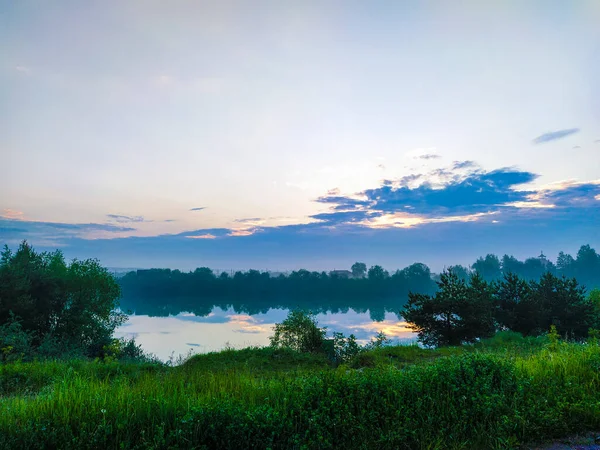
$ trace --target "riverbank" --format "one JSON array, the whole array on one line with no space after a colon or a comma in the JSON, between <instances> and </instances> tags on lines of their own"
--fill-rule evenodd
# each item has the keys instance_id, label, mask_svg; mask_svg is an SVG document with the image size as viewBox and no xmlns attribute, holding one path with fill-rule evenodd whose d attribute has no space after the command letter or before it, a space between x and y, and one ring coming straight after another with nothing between
<instances>
[{"instance_id":1,"label":"riverbank","mask_svg":"<svg viewBox=\"0 0 600 450\"><path fill-rule=\"evenodd\" d=\"M197 355L175 368L155 363L104 361L79 361L14 363L0 366L0 448L289 448L370 448L453 449L516 448L600 428L600 347L595 343L582 344L549 342L546 338L530 339L502 335L477 345L428 350L413 346L394 346L364 351L347 364L335 367L323 355L303 354L285 349L255 348Z\"/></svg>"}]
</instances>

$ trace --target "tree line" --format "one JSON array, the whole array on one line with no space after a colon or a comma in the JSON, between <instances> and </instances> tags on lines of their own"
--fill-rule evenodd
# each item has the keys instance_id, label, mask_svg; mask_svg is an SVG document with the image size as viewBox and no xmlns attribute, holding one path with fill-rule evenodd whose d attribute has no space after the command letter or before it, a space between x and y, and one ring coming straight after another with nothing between
<instances>
[{"instance_id":1,"label":"tree line","mask_svg":"<svg viewBox=\"0 0 600 450\"><path fill-rule=\"evenodd\" d=\"M432 273L428 265L417 263L391 273L377 264L368 268L365 263L357 262L347 271L318 272L301 269L286 275L272 276L269 272L255 270L239 271L232 275L226 272L218 274L205 266L189 272L166 269L149 269L129 272L119 280L123 294L122 304L136 313L160 316L179 313L184 310L205 316L216 306L226 309L232 306L236 311L252 314L267 312L270 308L301 309L316 312L344 312L351 308L358 312L369 312L373 320L382 320L386 312L397 312L407 301L410 292L429 295L434 294L442 275ZM555 263L546 258L543 254L521 261L512 256L505 255L501 258L492 254L479 258L469 267L458 265L448 267L461 279L466 281L476 272L485 282L500 281L506 274L513 274L526 281L539 280L546 272L558 277L575 278L588 289L600 286L600 255L588 245L582 245L575 257L560 252Z\"/></svg>"}]
</instances>

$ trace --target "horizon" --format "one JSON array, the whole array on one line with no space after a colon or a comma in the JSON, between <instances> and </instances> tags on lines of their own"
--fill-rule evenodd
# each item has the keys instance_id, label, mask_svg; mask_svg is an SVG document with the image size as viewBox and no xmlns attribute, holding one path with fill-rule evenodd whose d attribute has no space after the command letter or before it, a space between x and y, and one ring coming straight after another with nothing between
<instances>
[{"instance_id":1,"label":"horizon","mask_svg":"<svg viewBox=\"0 0 600 450\"><path fill-rule=\"evenodd\" d=\"M270 1L169 4L134 0L76 4L62 0L47 9L26 1L0 6L0 147L7 172L0 179L0 243L13 248L25 239L38 250L61 249L67 258L96 258L109 267L257 267L274 271L343 269L358 260L392 269L421 261L437 272L447 265L471 265L479 256L511 254L522 260L543 252L553 261L560 250L573 255L582 244L600 248L600 34L600 3L593 1L448 5L436 3L366 5L359 2L306 2L288 5Z\"/></svg>"}]
</instances>

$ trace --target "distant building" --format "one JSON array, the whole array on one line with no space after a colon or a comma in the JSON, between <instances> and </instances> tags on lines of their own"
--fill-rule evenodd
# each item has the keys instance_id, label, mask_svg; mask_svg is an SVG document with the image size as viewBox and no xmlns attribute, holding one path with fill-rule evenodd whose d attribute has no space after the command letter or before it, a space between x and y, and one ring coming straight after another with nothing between
<instances>
[{"instance_id":1,"label":"distant building","mask_svg":"<svg viewBox=\"0 0 600 450\"><path fill-rule=\"evenodd\" d=\"M330 276L341 278L352 278L353 276L351 271L347 270L334 270L330 272Z\"/></svg>"}]
</instances>

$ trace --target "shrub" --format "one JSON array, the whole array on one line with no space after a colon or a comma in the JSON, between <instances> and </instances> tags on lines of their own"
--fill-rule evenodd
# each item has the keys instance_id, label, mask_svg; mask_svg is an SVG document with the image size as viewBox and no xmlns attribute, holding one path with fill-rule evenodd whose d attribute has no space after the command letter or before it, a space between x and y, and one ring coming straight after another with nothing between
<instances>
[{"instance_id":1,"label":"shrub","mask_svg":"<svg viewBox=\"0 0 600 450\"><path fill-rule=\"evenodd\" d=\"M322 352L326 333L326 329L318 327L315 315L310 313L296 310L289 313L287 318L281 323L274 326L275 334L269 338L272 347L285 347L293 349L300 352Z\"/></svg>"}]
</instances>

